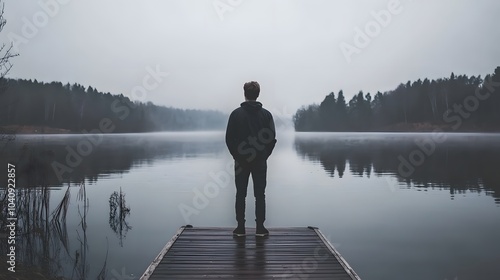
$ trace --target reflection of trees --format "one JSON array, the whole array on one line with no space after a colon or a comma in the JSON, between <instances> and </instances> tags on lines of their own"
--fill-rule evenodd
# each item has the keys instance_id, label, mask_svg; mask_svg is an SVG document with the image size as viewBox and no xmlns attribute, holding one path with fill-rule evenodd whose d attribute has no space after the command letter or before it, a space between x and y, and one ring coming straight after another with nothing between
<instances>
[{"instance_id":1,"label":"reflection of trees","mask_svg":"<svg viewBox=\"0 0 500 280\"><path fill-rule=\"evenodd\" d=\"M450 135L445 143L437 144L434 152L427 156L421 165L415 167L411 175L400 173L401 163L400 156L408 161L410 153L420 148L415 144L415 139L426 140L430 139L430 134L405 134L401 135L389 134L383 136L372 134L332 134L324 134L313 137L309 134L298 135L295 140L295 148L298 154L309 160L319 162L328 174L333 177L337 173L341 178L347 165L350 173L356 176L376 176L389 175L395 177L401 182L405 182L410 186L440 188L449 190L452 195L467 191L484 192L495 197L497 202L500 203L500 173L496 170L500 163L500 141L487 137L462 136L456 137Z\"/></svg>"},{"instance_id":2,"label":"reflection of trees","mask_svg":"<svg viewBox=\"0 0 500 280\"><path fill-rule=\"evenodd\" d=\"M87 216L89 205L84 182L95 182L102 175L125 173L135 165L150 164L156 159L194 157L225 152L225 145L218 134L205 134L200 138L199 134L185 133L167 134L127 135L104 135L99 145L93 147L92 152L83 158L80 164L67 173L62 183L58 180L51 165L55 161L65 163L69 148L75 150L78 144L89 137L96 137L100 135L79 135L35 136L18 135L11 141L2 141L0 148L0 157L3 162L9 162L16 165L18 232L17 260L25 267L33 268L49 278L59 275L68 275L75 279L89 278L89 270L87 231ZM110 198L110 226L120 239L121 245L130 227L125 219L131 210L125 203L125 195L121 191ZM2 182L7 183L6 172L0 172L0 252L7 252L7 242L3 242L6 231L7 192ZM70 240L67 227L68 211L71 211L70 219L74 219L73 213L79 220L76 240ZM54 202L50 189L54 187L66 187L66 191L60 201ZM106 279L106 261L103 266L98 278ZM5 256L0 256L0 261L4 261Z\"/></svg>"},{"instance_id":3,"label":"reflection of trees","mask_svg":"<svg viewBox=\"0 0 500 280\"><path fill-rule=\"evenodd\" d=\"M130 208L126 205L125 196L120 187L120 191L119 193L115 191L111 195L109 199L110 210L109 217L109 224L112 230L116 233L119 238L119 243L123 248L123 240L126 236L128 230L132 229L132 227L128 225L127 220L126 222L126 217L130 215Z\"/></svg>"},{"instance_id":4,"label":"reflection of trees","mask_svg":"<svg viewBox=\"0 0 500 280\"><path fill-rule=\"evenodd\" d=\"M42 184L51 185L58 185L67 182L80 182L84 180L94 183L101 174L117 174L127 172L135 165L150 164L156 159L194 157L217 153L226 152L224 142L220 140L220 135L211 134L204 138L186 133L186 135L180 134L122 135L69 135L49 137L35 136L19 136L13 141L8 142L5 149L0 152L0 158L17 165L18 184L22 186L34 186ZM98 145L92 145L92 153L82 157L81 163L74 167L69 166L72 171L63 174L63 183L59 181L51 164L55 162L67 165L68 148L76 152L78 144L84 143L88 139L88 138L102 137L102 142ZM6 182L6 172L0 172L0 182Z\"/></svg>"}]
</instances>

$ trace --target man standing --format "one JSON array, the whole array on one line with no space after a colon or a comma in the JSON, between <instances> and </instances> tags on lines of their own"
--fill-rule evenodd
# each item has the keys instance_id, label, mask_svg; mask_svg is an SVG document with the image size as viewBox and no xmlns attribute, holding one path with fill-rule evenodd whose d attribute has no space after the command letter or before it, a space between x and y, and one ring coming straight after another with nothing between
<instances>
[{"instance_id":1,"label":"man standing","mask_svg":"<svg viewBox=\"0 0 500 280\"><path fill-rule=\"evenodd\" d=\"M274 148L277 141L274 122L272 114L267 110L262 107L262 103L256 101L260 92L260 86L255 80L244 84L244 90L245 102L241 103L241 106L232 112L229 118L226 133L226 144L235 161L235 174L236 196L235 207L238 226L232 233L237 236L245 236L245 203L249 178L251 173L254 186L256 226L256 236L266 236L270 232L264 227L265 215L265 195L267 168L267 160Z\"/></svg>"}]
</instances>

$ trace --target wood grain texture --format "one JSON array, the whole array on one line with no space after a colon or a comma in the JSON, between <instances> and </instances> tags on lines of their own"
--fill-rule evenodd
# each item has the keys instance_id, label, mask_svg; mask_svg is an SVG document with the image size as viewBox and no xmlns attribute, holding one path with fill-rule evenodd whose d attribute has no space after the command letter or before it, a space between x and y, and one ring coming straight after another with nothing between
<instances>
[{"instance_id":1,"label":"wood grain texture","mask_svg":"<svg viewBox=\"0 0 500 280\"><path fill-rule=\"evenodd\" d=\"M140 279L193 279L308 279L343 279L347 280L360 279L352 269L317 228L269 228L270 235L266 237L255 237L255 228L247 228L247 237L232 237L232 228L210 228L182 227L178 232L160 253Z\"/></svg>"}]
</instances>

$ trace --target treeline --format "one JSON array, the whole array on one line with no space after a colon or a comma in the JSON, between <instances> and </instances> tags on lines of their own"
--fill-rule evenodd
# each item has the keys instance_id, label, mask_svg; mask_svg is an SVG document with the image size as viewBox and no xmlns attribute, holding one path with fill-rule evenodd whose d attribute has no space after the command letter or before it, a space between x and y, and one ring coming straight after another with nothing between
<instances>
[{"instance_id":1,"label":"treeline","mask_svg":"<svg viewBox=\"0 0 500 280\"><path fill-rule=\"evenodd\" d=\"M122 94L116 95L100 92L90 86L86 88L78 84L63 84L59 82L45 83L34 80L8 79L6 89L0 93L0 126L14 125L29 126L37 126L57 128L78 132L90 131L99 128L104 119L105 127L113 127L113 132L139 132L222 129L226 126L227 116L220 112L207 110L188 110L154 105L150 102L145 103L130 100Z\"/></svg>"},{"instance_id":2,"label":"treeline","mask_svg":"<svg viewBox=\"0 0 500 280\"><path fill-rule=\"evenodd\" d=\"M500 130L500 67L497 67L493 75L487 75L484 80L479 76L469 77L465 75L456 76L453 72L449 78L433 80L426 79L399 85L395 90L383 93L378 92L373 96L369 93L365 93L361 91L348 102L346 102L342 89L337 95L332 91L319 105L315 104L300 108L293 117L294 124L296 131L373 131L396 130L411 130L416 127L415 124L426 127L439 127L445 130Z\"/></svg>"}]
</instances>

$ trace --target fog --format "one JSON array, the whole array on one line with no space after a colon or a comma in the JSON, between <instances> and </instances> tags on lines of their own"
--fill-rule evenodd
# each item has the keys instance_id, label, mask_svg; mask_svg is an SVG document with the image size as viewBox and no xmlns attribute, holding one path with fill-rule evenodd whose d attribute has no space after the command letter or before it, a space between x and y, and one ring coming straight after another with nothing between
<instances>
[{"instance_id":1,"label":"fog","mask_svg":"<svg viewBox=\"0 0 500 280\"><path fill-rule=\"evenodd\" d=\"M262 91L259 100L276 115L291 116L300 106L320 102L329 92L343 89L348 100L360 90L372 93L394 89L400 83L416 79L449 77L450 73L485 76L498 66L500 32L497 27L496 19L500 10L500 2L491 0L474 1L411 1L379 0L375 1L275 0L231 1L227 0L165 1L112 0L104 1L45 0L41 1L7 1L5 7L6 26L1 36L3 42L13 41L20 55L12 60L13 68L9 77L75 83L94 87L101 91L127 95L135 100L150 101L156 104L182 108L213 109L228 113L243 101L242 84L250 79L261 82ZM136 90L141 86L147 89L145 94Z\"/></svg>"}]
</instances>

